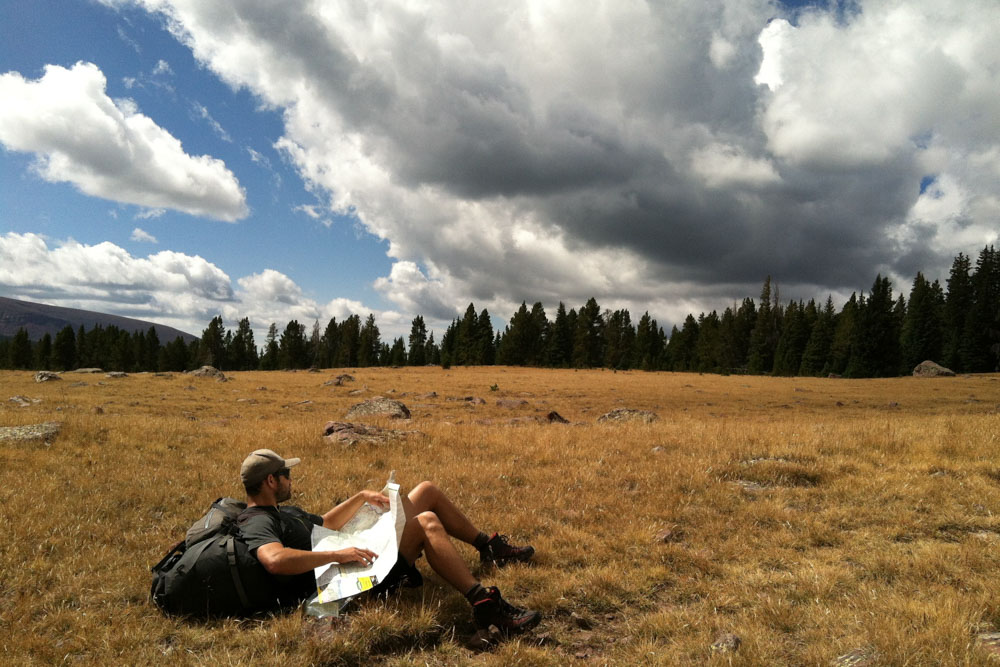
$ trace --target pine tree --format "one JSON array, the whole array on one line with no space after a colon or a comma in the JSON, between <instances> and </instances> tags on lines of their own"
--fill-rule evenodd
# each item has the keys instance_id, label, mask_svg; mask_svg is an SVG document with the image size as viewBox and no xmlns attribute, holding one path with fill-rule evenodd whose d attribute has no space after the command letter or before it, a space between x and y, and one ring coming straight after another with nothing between
<instances>
[{"instance_id":1,"label":"pine tree","mask_svg":"<svg viewBox=\"0 0 1000 667\"><path fill-rule=\"evenodd\" d=\"M495 333L490 315L485 307L480 313L478 319L477 346L477 355L478 363L482 365L494 365L496 360Z\"/></svg>"},{"instance_id":2,"label":"pine tree","mask_svg":"<svg viewBox=\"0 0 1000 667\"><path fill-rule=\"evenodd\" d=\"M308 355L308 348L304 325L293 319L286 326L278 342L278 368L285 369L299 369L306 368L309 362Z\"/></svg>"},{"instance_id":3,"label":"pine tree","mask_svg":"<svg viewBox=\"0 0 1000 667\"><path fill-rule=\"evenodd\" d=\"M36 345L33 351L34 364L33 365L34 369L51 370L52 364L52 339L50 334L46 332Z\"/></svg>"},{"instance_id":4,"label":"pine tree","mask_svg":"<svg viewBox=\"0 0 1000 667\"><path fill-rule=\"evenodd\" d=\"M24 327L20 327L11 341L11 345L9 349L9 357L8 366L13 369L24 370L30 369L33 361L31 343L27 331Z\"/></svg>"},{"instance_id":5,"label":"pine tree","mask_svg":"<svg viewBox=\"0 0 1000 667\"><path fill-rule=\"evenodd\" d=\"M422 366L428 363L426 346L428 341L426 325L422 316L418 315L411 321L411 330L408 340L409 345L408 364L412 366Z\"/></svg>"},{"instance_id":6,"label":"pine tree","mask_svg":"<svg viewBox=\"0 0 1000 667\"><path fill-rule=\"evenodd\" d=\"M361 328L360 316L353 314L344 319L340 326L339 337L340 343L336 365L338 367L359 367L360 332Z\"/></svg>"},{"instance_id":7,"label":"pine tree","mask_svg":"<svg viewBox=\"0 0 1000 667\"><path fill-rule=\"evenodd\" d=\"M655 351L656 337L655 324L647 310L640 319L637 326L633 349L633 358L635 367L648 371L656 368L656 355Z\"/></svg>"},{"instance_id":8,"label":"pine tree","mask_svg":"<svg viewBox=\"0 0 1000 667\"><path fill-rule=\"evenodd\" d=\"M756 312L755 324L750 335L748 361L748 373L763 374L770 373L774 364L774 356L778 340L780 315L777 305L777 289L772 290L771 277L767 276L761 292L760 305Z\"/></svg>"},{"instance_id":9,"label":"pine tree","mask_svg":"<svg viewBox=\"0 0 1000 667\"><path fill-rule=\"evenodd\" d=\"M939 362L943 361L944 299L940 286L936 281L931 285L919 271L912 284L907 310L902 327L901 342L902 370L913 369L916 365L926 360Z\"/></svg>"},{"instance_id":10,"label":"pine tree","mask_svg":"<svg viewBox=\"0 0 1000 667\"><path fill-rule=\"evenodd\" d=\"M380 333L373 314L369 315L360 331L359 339L358 358L358 365L363 367L379 365L382 342L381 344Z\"/></svg>"},{"instance_id":11,"label":"pine tree","mask_svg":"<svg viewBox=\"0 0 1000 667\"><path fill-rule=\"evenodd\" d=\"M335 317L331 317L326 326L321 337L321 353L317 365L321 368L328 368L335 367L338 353L340 338L340 331Z\"/></svg>"},{"instance_id":12,"label":"pine tree","mask_svg":"<svg viewBox=\"0 0 1000 667\"><path fill-rule=\"evenodd\" d=\"M810 335L803 353L798 372L800 376L818 376L822 374L826 365L834 335L835 318L836 314L831 296L828 296L825 306L817 315L816 321L812 328Z\"/></svg>"},{"instance_id":13,"label":"pine tree","mask_svg":"<svg viewBox=\"0 0 1000 667\"><path fill-rule=\"evenodd\" d=\"M698 335L695 343L693 365L698 372L720 372L720 336L721 322L717 312L713 310L709 315L701 314L698 321Z\"/></svg>"},{"instance_id":14,"label":"pine tree","mask_svg":"<svg viewBox=\"0 0 1000 667\"><path fill-rule=\"evenodd\" d=\"M397 337L394 341L389 353L389 366L405 366L407 362L406 346L402 337Z\"/></svg>"},{"instance_id":15,"label":"pine tree","mask_svg":"<svg viewBox=\"0 0 1000 667\"><path fill-rule=\"evenodd\" d=\"M972 295L971 307L966 315L963 338L960 343L960 352L964 369L969 372L993 372L997 370L1000 353L1000 276L1000 259L992 246L988 246L981 251L976 263L976 268L971 277Z\"/></svg>"},{"instance_id":16,"label":"pine tree","mask_svg":"<svg viewBox=\"0 0 1000 667\"><path fill-rule=\"evenodd\" d=\"M897 375L900 363L899 346L899 331L900 325L897 305L892 296L891 284L888 278L877 275L867 300L859 300L857 321L852 342L852 352L845 374L850 377L888 377Z\"/></svg>"},{"instance_id":17,"label":"pine tree","mask_svg":"<svg viewBox=\"0 0 1000 667\"><path fill-rule=\"evenodd\" d=\"M429 335L424 348L424 357L427 364L439 365L441 362L441 354L439 346L435 344L433 330Z\"/></svg>"},{"instance_id":18,"label":"pine tree","mask_svg":"<svg viewBox=\"0 0 1000 667\"><path fill-rule=\"evenodd\" d=\"M801 302L791 301L785 311L783 326L775 353L775 358L772 375L787 376L795 375L800 367L803 355L811 333L805 307ZM813 303L813 313L815 308Z\"/></svg>"},{"instance_id":19,"label":"pine tree","mask_svg":"<svg viewBox=\"0 0 1000 667\"><path fill-rule=\"evenodd\" d=\"M67 371L74 369L76 360L76 337L72 325L67 325L57 333L53 347L53 358L55 367L60 370Z\"/></svg>"},{"instance_id":20,"label":"pine tree","mask_svg":"<svg viewBox=\"0 0 1000 667\"><path fill-rule=\"evenodd\" d=\"M478 319L474 304L470 302L459 324L456 335L455 347L452 360L452 364L463 365L480 365L478 337L479 332Z\"/></svg>"},{"instance_id":21,"label":"pine tree","mask_svg":"<svg viewBox=\"0 0 1000 667\"><path fill-rule=\"evenodd\" d=\"M279 352L279 348L277 338L278 337L276 323L272 322L269 327L265 340L264 353L261 357L260 362L260 366L262 370L277 370L279 362L278 358Z\"/></svg>"},{"instance_id":22,"label":"pine tree","mask_svg":"<svg viewBox=\"0 0 1000 667\"><path fill-rule=\"evenodd\" d=\"M630 314L627 309L621 309L613 312L606 311L603 319L604 341L604 366L613 369L627 369L632 367L634 354L635 331L631 323Z\"/></svg>"},{"instance_id":23,"label":"pine tree","mask_svg":"<svg viewBox=\"0 0 1000 667\"><path fill-rule=\"evenodd\" d=\"M970 273L971 267L970 258L960 252L953 262L947 282L947 293L945 299L943 343L943 365L959 373L965 371L962 358L962 345L965 338L965 328L967 315L972 308L973 300L973 291Z\"/></svg>"},{"instance_id":24,"label":"pine tree","mask_svg":"<svg viewBox=\"0 0 1000 667\"><path fill-rule=\"evenodd\" d=\"M569 327L568 316L564 304L560 301L557 308L556 316L551 328L551 333L547 347L547 365L551 367L562 368L568 367L571 359L572 351L572 333Z\"/></svg>"},{"instance_id":25,"label":"pine tree","mask_svg":"<svg viewBox=\"0 0 1000 667\"><path fill-rule=\"evenodd\" d=\"M221 370L228 370L225 355L225 328L221 316L216 316L210 322L207 328L203 331L199 348L200 354L199 362L203 365L209 365Z\"/></svg>"},{"instance_id":26,"label":"pine tree","mask_svg":"<svg viewBox=\"0 0 1000 667\"><path fill-rule=\"evenodd\" d=\"M669 358L670 370L677 371L690 371L696 369L697 359L697 346L699 331L699 326L693 315L688 314L680 331L674 327L667 345L667 354Z\"/></svg>"},{"instance_id":27,"label":"pine tree","mask_svg":"<svg viewBox=\"0 0 1000 667\"><path fill-rule=\"evenodd\" d=\"M581 368L600 367L603 360L603 334L600 308L595 298L591 297L577 314L572 357L572 363L574 367Z\"/></svg>"}]
</instances>

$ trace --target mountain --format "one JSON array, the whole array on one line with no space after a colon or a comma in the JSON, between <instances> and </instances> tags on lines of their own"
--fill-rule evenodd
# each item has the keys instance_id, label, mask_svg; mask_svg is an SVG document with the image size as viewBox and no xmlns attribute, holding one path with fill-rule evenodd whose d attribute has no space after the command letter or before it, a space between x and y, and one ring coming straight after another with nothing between
<instances>
[{"instance_id":1,"label":"mountain","mask_svg":"<svg viewBox=\"0 0 1000 667\"><path fill-rule=\"evenodd\" d=\"M39 341L47 332L53 337L68 324L77 330L81 325L88 331L98 325L102 327L114 326L120 329L132 332L139 331L146 332L151 326L155 329L158 337L162 344L172 341L180 335L187 344L198 337L171 327L142 320L78 309L59 307L0 297L0 338L12 338L21 326L27 330L30 339Z\"/></svg>"}]
</instances>

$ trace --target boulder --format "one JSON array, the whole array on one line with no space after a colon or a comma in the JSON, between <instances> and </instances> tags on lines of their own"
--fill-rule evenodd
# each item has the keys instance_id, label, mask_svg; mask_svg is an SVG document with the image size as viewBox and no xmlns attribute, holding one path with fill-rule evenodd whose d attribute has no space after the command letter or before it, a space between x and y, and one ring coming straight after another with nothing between
<instances>
[{"instance_id":1,"label":"boulder","mask_svg":"<svg viewBox=\"0 0 1000 667\"><path fill-rule=\"evenodd\" d=\"M116 372L109 372L105 374L106 377L111 378L124 378L129 376L126 372L114 371Z\"/></svg>"},{"instance_id":2,"label":"boulder","mask_svg":"<svg viewBox=\"0 0 1000 667\"><path fill-rule=\"evenodd\" d=\"M930 360L926 360L915 367L912 373L913 377L953 377L956 375L953 371Z\"/></svg>"},{"instance_id":3,"label":"boulder","mask_svg":"<svg viewBox=\"0 0 1000 667\"><path fill-rule=\"evenodd\" d=\"M726 653L733 652L738 650L742 642L741 638L737 635L727 632L722 632L717 635L710 648L714 652Z\"/></svg>"},{"instance_id":4,"label":"boulder","mask_svg":"<svg viewBox=\"0 0 1000 667\"><path fill-rule=\"evenodd\" d=\"M35 374L34 378L36 383L40 383L50 381L58 380L62 380L61 376L57 373L49 371L40 371Z\"/></svg>"},{"instance_id":5,"label":"boulder","mask_svg":"<svg viewBox=\"0 0 1000 667\"><path fill-rule=\"evenodd\" d=\"M36 440L43 440L48 441L55 437L59 432L62 424L59 422L46 422L39 424L5 427L0 428L0 442L24 442Z\"/></svg>"},{"instance_id":6,"label":"boulder","mask_svg":"<svg viewBox=\"0 0 1000 667\"><path fill-rule=\"evenodd\" d=\"M600 416L597 420L597 423L616 422L641 421L645 423L650 423L658 420L658 415L650 411L625 408L617 408Z\"/></svg>"},{"instance_id":7,"label":"boulder","mask_svg":"<svg viewBox=\"0 0 1000 667\"><path fill-rule=\"evenodd\" d=\"M528 405L528 401L521 399L499 399L496 403L498 407L507 408L516 408L523 407Z\"/></svg>"},{"instance_id":8,"label":"boulder","mask_svg":"<svg viewBox=\"0 0 1000 667\"><path fill-rule=\"evenodd\" d=\"M10 397L9 401L14 403L18 405L18 407L26 407L40 403L42 399L36 398L29 398L21 395L18 395Z\"/></svg>"},{"instance_id":9,"label":"boulder","mask_svg":"<svg viewBox=\"0 0 1000 667\"><path fill-rule=\"evenodd\" d=\"M372 444L384 442L393 439L403 437L417 431L405 431L381 428L376 426L357 423L329 421L325 424L323 436L328 443L334 443L346 445L353 445L359 443L365 443Z\"/></svg>"},{"instance_id":10,"label":"boulder","mask_svg":"<svg viewBox=\"0 0 1000 667\"><path fill-rule=\"evenodd\" d=\"M553 410L547 414L546 419L549 423L559 423L568 424L569 420L566 419Z\"/></svg>"},{"instance_id":11,"label":"boulder","mask_svg":"<svg viewBox=\"0 0 1000 667\"><path fill-rule=\"evenodd\" d=\"M364 416L380 416L395 419L410 419L410 411L401 401L377 397L370 400L359 403L352 406L344 418L349 419Z\"/></svg>"},{"instance_id":12,"label":"boulder","mask_svg":"<svg viewBox=\"0 0 1000 667\"><path fill-rule=\"evenodd\" d=\"M87 374L99 374L105 372L100 368L96 368L90 367L92 368L79 368L72 372L76 373Z\"/></svg>"},{"instance_id":13,"label":"boulder","mask_svg":"<svg viewBox=\"0 0 1000 667\"><path fill-rule=\"evenodd\" d=\"M207 365L193 371L190 371L189 375L196 377L201 377L214 378L217 380L225 380L225 375L217 369Z\"/></svg>"}]
</instances>

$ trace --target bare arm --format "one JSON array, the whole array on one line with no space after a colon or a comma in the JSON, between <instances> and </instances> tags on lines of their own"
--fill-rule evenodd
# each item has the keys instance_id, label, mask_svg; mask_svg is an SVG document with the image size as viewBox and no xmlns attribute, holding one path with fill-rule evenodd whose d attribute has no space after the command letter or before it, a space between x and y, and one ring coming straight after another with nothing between
<instances>
[{"instance_id":1,"label":"bare arm","mask_svg":"<svg viewBox=\"0 0 1000 667\"><path fill-rule=\"evenodd\" d=\"M343 564L357 562L369 565L378 556L373 551L354 547L336 551L309 551L285 547L279 542L273 542L257 547L257 557L261 564L272 575L296 575L311 571L317 567L334 562Z\"/></svg>"},{"instance_id":2,"label":"bare arm","mask_svg":"<svg viewBox=\"0 0 1000 667\"><path fill-rule=\"evenodd\" d=\"M378 492L365 490L359 492L347 500L339 504L323 515L323 527L338 531L357 511L366 502L387 510L390 502L388 497Z\"/></svg>"}]
</instances>

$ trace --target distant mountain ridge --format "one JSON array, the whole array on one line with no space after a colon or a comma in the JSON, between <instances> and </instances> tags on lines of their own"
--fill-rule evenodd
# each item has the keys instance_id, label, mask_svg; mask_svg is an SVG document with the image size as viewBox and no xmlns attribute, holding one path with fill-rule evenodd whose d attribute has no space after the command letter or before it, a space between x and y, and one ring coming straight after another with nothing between
<instances>
[{"instance_id":1,"label":"distant mountain ridge","mask_svg":"<svg viewBox=\"0 0 1000 667\"><path fill-rule=\"evenodd\" d=\"M22 326L27 332L31 340L39 340L47 333L54 337L64 326L71 325L76 331L81 325L88 331L99 325L103 327L114 326L122 330L132 332L147 331L150 327L154 328L161 344L165 344L180 336L187 344L199 337L165 325L142 320L78 309L54 306L0 297L0 337L12 338Z\"/></svg>"}]
</instances>

